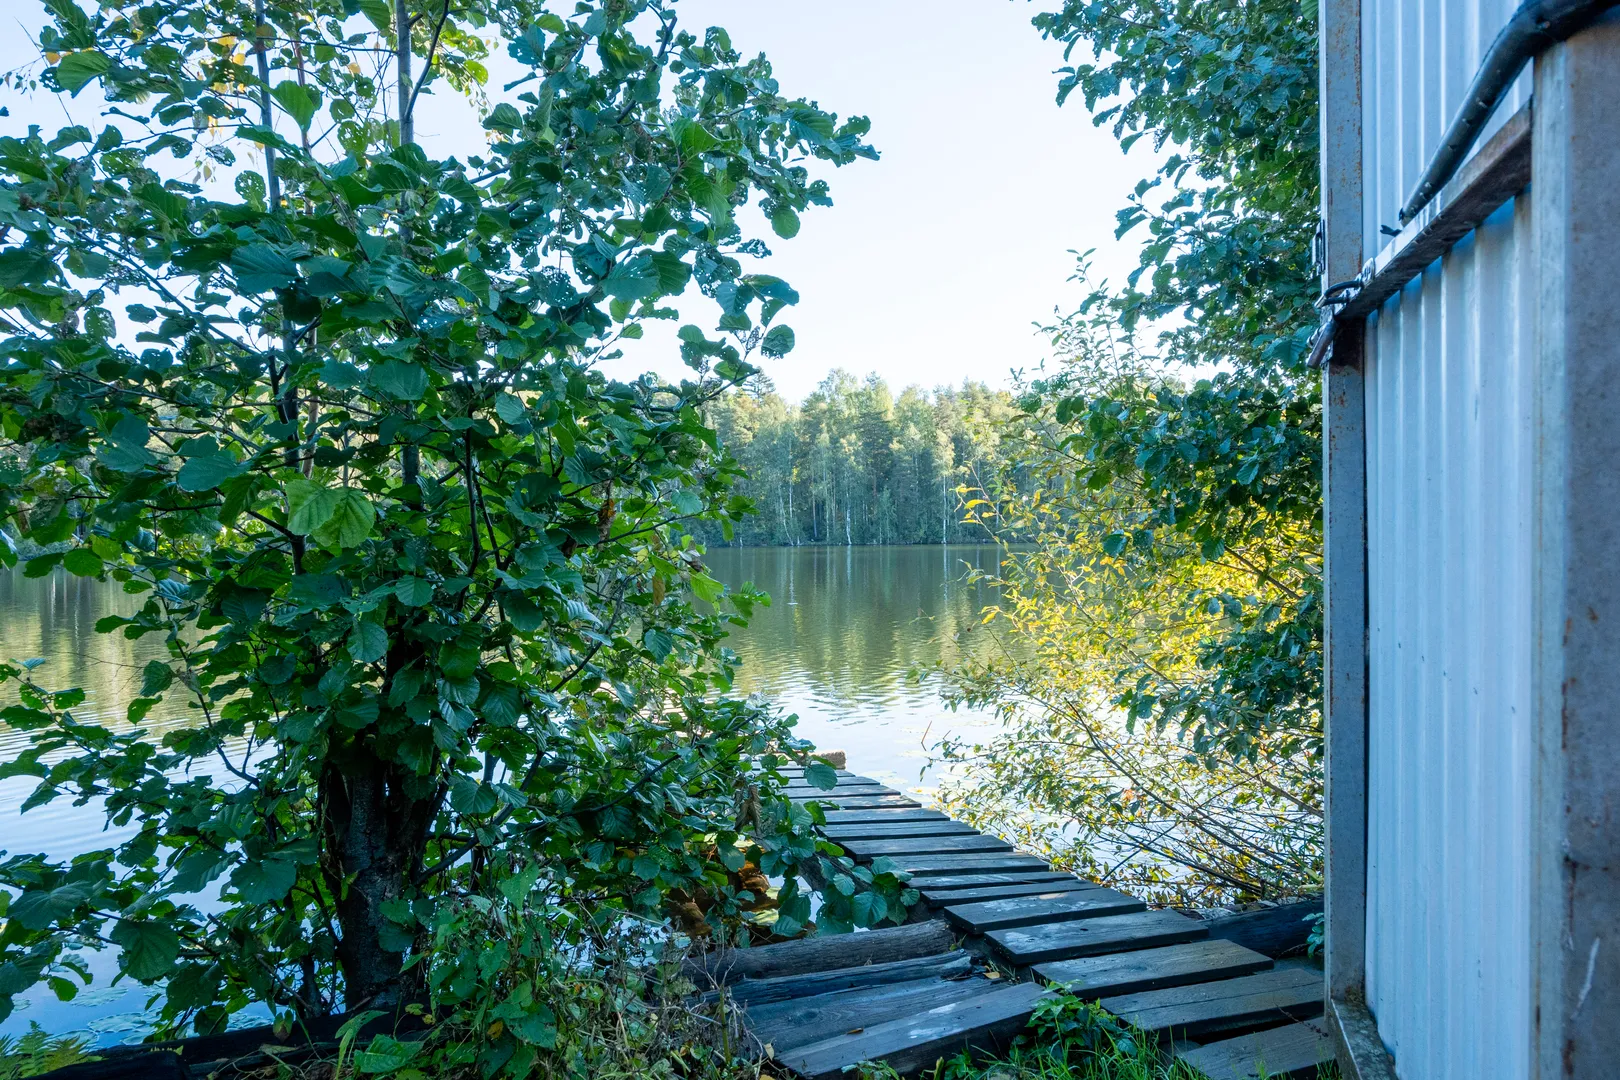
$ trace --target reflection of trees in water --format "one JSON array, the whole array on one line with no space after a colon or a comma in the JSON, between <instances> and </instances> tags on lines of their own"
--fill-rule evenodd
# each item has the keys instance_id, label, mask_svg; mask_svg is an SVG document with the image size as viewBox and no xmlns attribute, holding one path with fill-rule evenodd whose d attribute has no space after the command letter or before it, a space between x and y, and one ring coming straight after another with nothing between
<instances>
[{"instance_id":1,"label":"reflection of trees in water","mask_svg":"<svg viewBox=\"0 0 1620 1080\"><path fill-rule=\"evenodd\" d=\"M121 719L126 703L138 695L141 668L148 660L167 656L161 635L154 634L133 642L120 632L97 634L94 623L104 616L133 614L144 602L144 597L125 593L120 584L75 577L59 569L41 578L26 578L20 569L0 574L0 657L9 662L42 657L46 662L34 672L37 683L55 689L82 687L88 695L87 705L74 712L82 718ZM22 738L0 724L0 757L23 749ZM166 722L152 715L146 725L159 731L174 725L181 716ZM13 688L0 688L0 703L9 704L15 699Z\"/></svg>"},{"instance_id":2,"label":"reflection of trees in water","mask_svg":"<svg viewBox=\"0 0 1620 1080\"><path fill-rule=\"evenodd\" d=\"M731 645L744 661L738 689L773 691L785 685L813 683L852 700L884 704L898 699L907 670L928 668L997 647L992 631L981 626L982 609L997 599L993 590L963 581L967 566L993 567L998 552L993 546L954 547L858 547L726 549L710 551L711 570L731 585L749 581L772 595L773 606L757 610L750 626L734 635Z\"/></svg>"}]
</instances>

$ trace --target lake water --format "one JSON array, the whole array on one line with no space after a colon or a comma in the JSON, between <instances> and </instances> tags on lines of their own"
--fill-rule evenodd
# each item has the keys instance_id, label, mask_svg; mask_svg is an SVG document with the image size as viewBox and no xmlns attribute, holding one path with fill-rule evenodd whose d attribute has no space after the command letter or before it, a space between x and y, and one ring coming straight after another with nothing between
<instances>
[{"instance_id":1,"label":"lake water","mask_svg":"<svg viewBox=\"0 0 1620 1080\"><path fill-rule=\"evenodd\" d=\"M737 692L763 694L800 718L798 732L824 750L845 750L852 770L926 797L941 778L928 764L927 745L946 735L988 731L996 722L987 714L945 708L930 670L966 655L984 655L1002 646L979 619L993 592L962 581L967 566L993 568L997 553L994 546L727 549L710 551L710 571L730 585L751 582L774 598L730 643L742 660ZM114 586L57 573L37 580L0 573L0 660L46 659L35 678L48 688L84 687L89 700L74 712L82 718L121 718L126 703L137 694L144 663L165 653L157 636L139 642L93 632L99 617L134 611L140 601ZM0 1034L19 1034L33 1020L54 1033L81 1032L101 1045L140 1038L147 990L125 984L110 986L111 956L91 957L96 983L67 1004L37 987L0 1026ZM0 782L0 848L64 858L113 843L94 807L73 807L66 798L18 817L18 808L36 782L23 778ZM28 744L25 736L0 725L0 760L9 760ZM156 732L184 722L184 710L149 717L148 726ZM0 690L0 706L16 700L8 687Z\"/></svg>"}]
</instances>

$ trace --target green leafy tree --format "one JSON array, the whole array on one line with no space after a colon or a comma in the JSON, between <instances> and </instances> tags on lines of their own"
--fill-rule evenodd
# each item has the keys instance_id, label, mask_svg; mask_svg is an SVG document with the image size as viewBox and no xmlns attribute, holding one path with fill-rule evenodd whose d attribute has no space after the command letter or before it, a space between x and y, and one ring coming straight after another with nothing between
<instances>
[{"instance_id":1,"label":"green leafy tree","mask_svg":"<svg viewBox=\"0 0 1620 1080\"><path fill-rule=\"evenodd\" d=\"M98 802L126 839L63 865L25 854L0 863L0 1008L39 978L71 995L77 948L115 946L125 976L162 987L167 1028L213 1031L253 1001L288 1016L396 1006L425 992L433 942L461 899L538 892L610 911L657 914L672 890L711 895L713 928L734 927L749 893L726 884L747 862L778 875L816 854L804 810L790 810L750 763L774 746L804 752L782 720L724 697L734 660L719 643L755 597L731 596L703 570L691 523L734 524L736 465L701 419L714 397L793 344L778 315L798 297L784 282L746 267L768 249L739 230L736 208L755 201L782 237L829 194L810 166L871 157L864 118L843 121L780 90L764 57L743 58L721 29L687 33L666 0L554 5L538 0L164 0L87 12L68 0L47 0L44 88L104 94L101 124L0 140L0 422L6 442L0 492L11 563L112 581L147 599L135 616L103 619L101 632L161 636L169 659L149 664L124 726L76 719L81 691L35 685L28 664L0 669L21 691L4 722L33 733L33 747L0 771L39 778L26 809L60 798ZM608 381L595 365L685 291L713 299L716 329L680 328L688 382ZM433 158L416 143L415 107L441 84L472 96L489 148L464 160ZM483 62L493 33L524 73L492 101ZM157 742L139 730L150 710L184 708L193 722ZM779 898L784 932L808 919L808 901L788 886ZM543 1017L505 1036L546 1046Z\"/></svg>"},{"instance_id":2,"label":"green leafy tree","mask_svg":"<svg viewBox=\"0 0 1620 1080\"><path fill-rule=\"evenodd\" d=\"M985 486L971 513L992 530L1034 546L1009 551L1001 574L1006 614L1034 644L1031 664L962 672L965 696L1006 706L1021 722L996 743L959 797L972 812L1099 871L1175 894L1266 895L1310 888L1320 875L1320 385L1303 363L1316 321L1311 251L1318 202L1315 5L1293 0L1070 0L1033 20L1043 35L1062 41L1072 65L1060 72L1059 102L1078 91L1099 125L1109 125L1126 148L1146 135L1169 155L1119 212L1119 236L1146 232L1140 265L1121 286L1090 284L1083 255L1077 278L1087 293L1078 310L1049 329L1059 363L1019 393L1024 415L1006 473ZM1082 823L1080 842L1048 827L1053 819Z\"/></svg>"}]
</instances>

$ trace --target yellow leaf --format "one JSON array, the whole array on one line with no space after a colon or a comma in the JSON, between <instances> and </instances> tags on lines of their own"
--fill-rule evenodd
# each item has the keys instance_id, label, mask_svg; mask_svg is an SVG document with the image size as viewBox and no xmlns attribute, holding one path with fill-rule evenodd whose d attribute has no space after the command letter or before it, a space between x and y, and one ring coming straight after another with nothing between
<instances>
[{"instance_id":1,"label":"yellow leaf","mask_svg":"<svg viewBox=\"0 0 1620 1080\"><path fill-rule=\"evenodd\" d=\"M52 64L57 64L60 60L60 54L53 52L47 52L45 56L48 62Z\"/></svg>"}]
</instances>

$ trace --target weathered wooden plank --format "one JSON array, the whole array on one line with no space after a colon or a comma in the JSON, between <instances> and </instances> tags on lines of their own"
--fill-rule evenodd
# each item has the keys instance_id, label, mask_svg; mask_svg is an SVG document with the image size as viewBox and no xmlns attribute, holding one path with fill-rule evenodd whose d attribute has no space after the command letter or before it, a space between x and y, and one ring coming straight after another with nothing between
<instances>
[{"instance_id":1,"label":"weathered wooden plank","mask_svg":"<svg viewBox=\"0 0 1620 1080\"><path fill-rule=\"evenodd\" d=\"M1036 857L1014 852L998 853L968 853L949 855L917 855L892 858L897 868L918 877L1013 871L1035 872L1048 870L1047 864Z\"/></svg>"},{"instance_id":2,"label":"weathered wooden plank","mask_svg":"<svg viewBox=\"0 0 1620 1080\"><path fill-rule=\"evenodd\" d=\"M840 799L854 797L876 797L902 794L896 790L879 784L839 786L833 789L803 788L786 789L785 794L790 801L805 802L815 800Z\"/></svg>"},{"instance_id":3,"label":"weathered wooden plank","mask_svg":"<svg viewBox=\"0 0 1620 1080\"><path fill-rule=\"evenodd\" d=\"M790 1050L921 1012L984 992L992 984L981 978L946 980L935 978L851 990L765 1005L749 1005L744 1020L760 1045L769 1045L778 1057Z\"/></svg>"},{"instance_id":4,"label":"weathered wooden plank","mask_svg":"<svg viewBox=\"0 0 1620 1080\"><path fill-rule=\"evenodd\" d=\"M790 801L805 803L814 801L829 805L834 808L847 810L862 809L897 808L915 808L920 806L919 802L897 793L864 796L856 795L825 795L817 797L808 796L802 799L790 797Z\"/></svg>"},{"instance_id":5,"label":"weathered wooden plank","mask_svg":"<svg viewBox=\"0 0 1620 1080\"><path fill-rule=\"evenodd\" d=\"M1325 996L1322 975L1319 971L1296 968L1283 968L1227 980L1100 998L1099 1003L1103 1008L1147 1032L1185 1039L1200 1039L1216 1033L1264 1024L1311 1019L1322 1014Z\"/></svg>"},{"instance_id":6,"label":"weathered wooden plank","mask_svg":"<svg viewBox=\"0 0 1620 1080\"><path fill-rule=\"evenodd\" d=\"M1304 953L1312 923L1306 920L1323 912L1323 899L1317 898L1207 920L1210 936L1226 939L1275 958Z\"/></svg>"},{"instance_id":7,"label":"weathered wooden plank","mask_svg":"<svg viewBox=\"0 0 1620 1080\"><path fill-rule=\"evenodd\" d=\"M870 808L853 810L832 810L824 812L828 825L839 825L905 821L912 822L949 820L946 814L932 809L910 808Z\"/></svg>"},{"instance_id":8,"label":"weathered wooden plank","mask_svg":"<svg viewBox=\"0 0 1620 1080\"><path fill-rule=\"evenodd\" d=\"M882 782L873 778L848 774L839 774L836 779L836 786L855 786L876 785ZM802 776L796 777L789 777L785 786L790 789L809 787L815 787L812 783Z\"/></svg>"},{"instance_id":9,"label":"weathered wooden plank","mask_svg":"<svg viewBox=\"0 0 1620 1080\"><path fill-rule=\"evenodd\" d=\"M1099 889L1050 892L1025 896L946 905L942 911L952 923L971 933L980 934L993 930L1127 914L1146 910L1146 903L1111 889Z\"/></svg>"},{"instance_id":10,"label":"weathered wooden plank","mask_svg":"<svg viewBox=\"0 0 1620 1080\"><path fill-rule=\"evenodd\" d=\"M1065 875L1061 875L1052 880L1009 884L973 885L967 887L935 888L930 886L935 879L922 879L927 883L919 889L920 897L931 906L937 907L947 904L965 904L1014 897L1065 892L1094 891L1103 887L1094 883Z\"/></svg>"},{"instance_id":11,"label":"weathered wooden plank","mask_svg":"<svg viewBox=\"0 0 1620 1080\"><path fill-rule=\"evenodd\" d=\"M821 831L828 839L841 842L847 840L894 839L955 835L970 835L978 832L967 824L942 817L938 820L878 822L824 826Z\"/></svg>"},{"instance_id":12,"label":"weathered wooden plank","mask_svg":"<svg viewBox=\"0 0 1620 1080\"><path fill-rule=\"evenodd\" d=\"M941 979L964 975L971 971L971 959L966 953L959 951L781 977L748 979L732 983L729 988L734 1000L745 1005L771 1003L853 989L906 982L926 978Z\"/></svg>"},{"instance_id":13,"label":"weathered wooden plank","mask_svg":"<svg viewBox=\"0 0 1620 1080\"><path fill-rule=\"evenodd\" d=\"M1067 988L1072 993L1086 1000L1239 977L1272 968L1271 958L1226 940L1210 939L1163 947L1037 964L1033 969L1036 975L1047 982Z\"/></svg>"},{"instance_id":14,"label":"weathered wooden plank","mask_svg":"<svg viewBox=\"0 0 1620 1080\"><path fill-rule=\"evenodd\" d=\"M1200 939L1208 934L1201 922L1168 910L1156 910L1092 919L992 931L984 936L1016 964L1026 965L1129 949L1139 949Z\"/></svg>"},{"instance_id":15,"label":"weathered wooden plank","mask_svg":"<svg viewBox=\"0 0 1620 1080\"><path fill-rule=\"evenodd\" d=\"M752 948L721 948L690 958L683 963L683 974L703 990L718 984L728 984L747 978L777 977L934 955L952 950L957 935L943 919L853 934L817 936Z\"/></svg>"},{"instance_id":16,"label":"weathered wooden plank","mask_svg":"<svg viewBox=\"0 0 1620 1080\"><path fill-rule=\"evenodd\" d=\"M1211 1043L1177 1054L1178 1058L1212 1080L1251 1080L1262 1076L1270 1080L1317 1080L1320 1066L1334 1060L1334 1043L1321 1021L1306 1021Z\"/></svg>"},{"instance_id":17,"label":"weathered wooden plank","mask_svg":"<svg viewBox=\"0 0 1620 1080\"><path fill-rule=\"evenodd\" d=\"M1032 983L1002 986L900 1019L880 1023L853 1034L845 1035L802 1046L781 1057L782 1062L808 1080L845 1080L845 1069L862 1061L881 1060L901 1075L908 1075L963 1050L993 1052L1024 1027L1036 1004L1046 992Z\"/></svg>"},{"instance_id":18,"label":"weathered wooden plank","mask_svg":"<svg viewBox=\"0 0 1620 1080\"><path fill-rule=\"evenodd\" d=\"M920 889L933 892L943 892L947 890L983 887L989 885L1006 885L1080 880L1069 873L1042 868L1037 870L1011 870L997 872L931 876L914 884Z\"/></svg>"},{"instance_id":19,"label":"weathered wooden plank","mask_svg":"<svg viewBox=\"0 0 1620 1080\"><path fill-rule=\"evenodd\" d=\"M874 840L850 840L840 841L841 846L859 862L868 862L879 857L901 858L918 855L982 852L1004 852L1012 850L1013 845L997 837L978 834Z\"/></svg>"}]
</instances>

